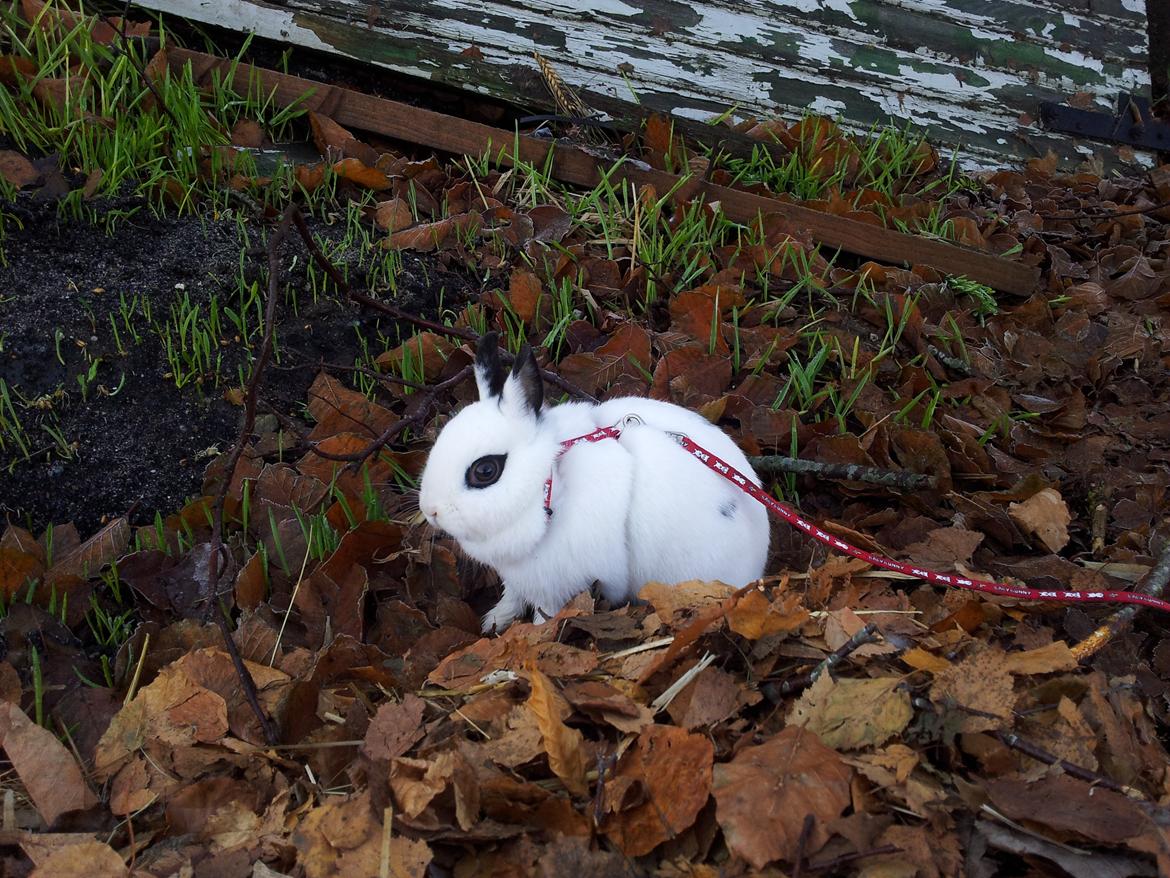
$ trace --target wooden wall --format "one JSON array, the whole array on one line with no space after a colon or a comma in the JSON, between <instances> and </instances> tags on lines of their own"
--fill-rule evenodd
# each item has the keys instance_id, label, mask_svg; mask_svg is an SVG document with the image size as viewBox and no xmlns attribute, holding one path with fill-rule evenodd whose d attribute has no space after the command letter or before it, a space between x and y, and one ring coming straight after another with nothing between
<instances>
[{"instance_id":1,"label":"wooden wall","mask_svg":"<svg viewBox=\"0 0 1170 878\"><path fill-rule=\"evenodd\" d=\"M628 103L702 119L736 106L742 113L795 115L806 108L842 117L853 126L909 122L928 129L936 143L961 146L966 159L995 166L1055 151L1067 165L1093 154L1113 164L1118 149L1040 129L1038 102L1047 98L1110 111L1120 90L1149 94L1145 0L655 0L531 0L525 4L489 0L299 0L143 0L136 5L326 51L544 109L550 104L531 53L538 50L592 105L618 112Z\"/></svg>"}]
</instances>

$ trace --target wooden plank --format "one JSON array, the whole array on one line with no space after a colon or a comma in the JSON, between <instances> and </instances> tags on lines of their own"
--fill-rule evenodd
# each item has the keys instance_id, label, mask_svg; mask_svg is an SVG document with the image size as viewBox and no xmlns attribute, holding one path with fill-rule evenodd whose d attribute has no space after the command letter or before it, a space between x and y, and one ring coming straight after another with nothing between
<instances>
[{"instance_id":1,"label":"wooden plank","mask_svg":"<svg viewBox=\"0 0 1170 878\"><path fill-rule=\"evenodd\" d=\"M283 106L303 98L302 106L327 114L341 124L447 152L478 156L488 154L506 159L514 148L522 160L542 168L551 150L553 175L558 179L586 187L596 186L602 178L595 158L581 150L346 89L322 84L240 63L235 70L236 88L247 88L253 78ZM683 185L712 202L718 201L725 214L735 221L747 224L762 214L778 214L826 245L883 262L929 265L948 275L963 275L999 290L1025 295L1034 291L1039 275L1034 268L989 254L930 239L921 238L691 178ZM678 176L627 164L621 166L609 179L653 186L660 192L669 191L681 182ZM190 63L199 80L215 69L225 74L231 62L200 53L174 49L169 51L170 63L180 66Z\"/></svg>"},{"instance_id":2,"label":"wooden plank","mask_svg":"<svg viewBox=\"0 0 1170 878\"><path fill-rule=\"evenodd\" d=\"M756 114L796 114L806 108L838 116L855 128L911 121L941 143L961 146L972 163L1002 165L1004 155L1023 160L1052 150L1069 163L1094 154L1112 162L1113 150L1042 130L1037 121L1040 100L1062 101L1075 91L1106 110L1121 90L1142 93L1146 90L1144 15L1106 15L1059 0L1031 3L1015 0L695 0L541 0L522 7L505 0L401 0L393 4L363 0L289 0L278 7L258 0L140 0L139 5L256 33L543 108L549 104L530 52L538 49L591 104L619 113L635 99L643 106L692 118L717 115L733 104ZM1135 7L1135 0L1126 0L1119 13Z\"/></svg>"}]
</instances>

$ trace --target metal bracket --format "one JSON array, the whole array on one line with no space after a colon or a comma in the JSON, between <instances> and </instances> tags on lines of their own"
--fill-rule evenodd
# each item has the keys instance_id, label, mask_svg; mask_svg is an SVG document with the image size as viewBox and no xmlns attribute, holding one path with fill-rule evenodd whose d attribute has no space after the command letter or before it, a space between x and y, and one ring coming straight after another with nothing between
<instances>
[{"instance_id":1,"label":"metal bracket","mask_svg":"<svg viewBox=\"0 0 1170 878\"><path fill-rule=\"evenodd\" d=\"M1054 131L1095 139L1126 144L1139 148L1163 152L1170 151L1170 123L1162 120L1152 114L1149 101L1142 97L1123 92L1118 95L1118 109L1115 115L1097 111L1085 110L1050 101L1042 101L1040 105L1040 118L1045 127Z\"/></svg>"}]
</instances>

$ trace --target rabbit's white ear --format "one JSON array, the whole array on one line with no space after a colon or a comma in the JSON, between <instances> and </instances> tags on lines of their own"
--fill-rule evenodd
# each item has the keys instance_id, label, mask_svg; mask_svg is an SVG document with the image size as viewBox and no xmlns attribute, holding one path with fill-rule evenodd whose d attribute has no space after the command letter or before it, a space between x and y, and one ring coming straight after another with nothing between
<instances>
[{"instance_id":1,"label":"rabbit's white ear","mask_svg":"<svg viewBox=\"0 0 1170 878\"><path fill-rule=\"evenodd\" d=\"M501 366L499 356L499 334L493 331L483 334L478 341L474 368L474 372L480 400L499 397L505 382L505 373Z\"/></svg>"},{"instance_id":2,"label":"rabbit's white ear","mask_svg":"<svg viewBox=\"0 0 1170 878\"><path fill-rule=\"evenodd\" d=\"M501 408L509 417L539 419L543 400L543 385L540 370L529 346L524 345L515 359L511 372L505 380L500 397Z\"/></svg>"}]
</instances>

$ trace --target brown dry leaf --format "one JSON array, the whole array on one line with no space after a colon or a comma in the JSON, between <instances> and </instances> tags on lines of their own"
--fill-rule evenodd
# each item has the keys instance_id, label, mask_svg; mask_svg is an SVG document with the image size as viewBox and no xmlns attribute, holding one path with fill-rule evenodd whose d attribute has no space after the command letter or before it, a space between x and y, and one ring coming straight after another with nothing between
<instances>
[{"instance_id":1,"label":"brown dry leaf","mask_svg":"<svg viewBox=\"0 0 1170 878\"><path fill-rule=\"evenodd\" d=\"M292 839L299 854L299 862L308 878L332 878L336 876L380 876L384 837L382 821L373 815L369 791L347 798L331 797L307 813L297 827ZM389 840L390 875L394 878L425 878L433 855L426 843L395 834Z\"/></svg>"},{"instance_id":2,"label":"brown dry leaf","mask_svg":"<svg viewBox=\"0 0 1170 878\"><path fill-rule=\"evenodd\" d=\"M356 139L352 133L329 117L310 110L308 114L315 145L323 157L332 159L348 157L358 160L370 171L378 161L378 153L368 145Z\"/></svg>"},{"instance_id":3,"label":"brown dry leaf","mask_svg":"<svg viewBox=\"0 0 1170 878\"><path fill-rule=\"evenodd\" d=\"M398 347L380 354L375 361L378 368L384 371L395 371L402 375L402 364L407 357L417 364L421 363L423 378L427 381L432 381L438 378L446 366L448 360L457 349L453 343L439 335L429 332L419 332L402 343Z\"/></svg>"},{"instance_id":4,"label":"brown dry leaf","mask_svg":"<svg viewBox=\"0 0 1170 878\"><path fill-rule=\"evenodd\" d=\"M1074 833L1094 842L1116 845L1142 832L1149 827L1149 818L1143 813L1139 804L1119 793L1091 785L1064 774L1056 774L1033 780L1006 778L994 780L986 784L986 790L993 805L1008 818L1034 825L1040 825L1061 833Z\"/></svg>"},{"instance_id":5,"label":"brown dry leaf","mask_svg":"<svg viewBox=\"0 0 1170 878\"><path fill-rule=\"evenodd\" d=\"M316 441L342 433L358 433L364 431L371 442L399 420L395 414L370 400L363 394L346 387L342 382L322 371L317 376L307 393L309 411L316 422L308 440Z\"/></svg>"},{"instance_id":6,"label":"brown dry leaf","mask_svg":"<svg viewBox=\"0 0 1170 878\"><path fill-rule=\"evenodd\" d=\"M964 715L959 727L960 731L969 733L1001 728L1011 723L1014 702L1013 681L1007 669L1004 653L992 648L984 648L937 674L931 689L931 700L941 704L952 705Z\"/></svg>"},{"instance_id":7,"label":"brown dry leaf","mask_svg":"<svg viewBox=\"0 0 1170 878\"><path fill-rule=\"evenodd\" d=\"M258 148L262 145L264 138L263 128L256 121L247 119L240 119L232 129L231 134L231 143L236 146L250 148Z\"/></svg>"},{"instance_id":8,"label":"brown dry leaf","mask_svg":"<svg viewBox=\"0 0 1170 878\"><path fill-rule=\"evenodd\" d=\"M1056 553L1062 550L1069 542L1068 526L1071 521L1071 515L1060 493L1053 488L1044 488L1022 503L1010 503L1009 508L1010 517L1027 532L1035 536L1051 552Z\"/></svg>"},{"instance_id":9,"label":"brown dry leaf","mask_svg":"<svg viewBox=\"0 0 1170 878\"><path fill-rule=\"evenodd\" d=\"M419 828L434 829L456 826L466 831L479 821L479 787L474 769L461 752L448 749L431 760L400 757L391 761L389 783L399 810Z\"/></svg>"},{"instance_id":10,"label":"brown dry leaf","mask_svg":"<svg viewBox=\"0 0 1170 878\"><path fill-rule=\"evenodd\" d=\"M928 652L920 647L915 647L902 653L900 659L912 668L919 670L923 670L933 673L938 673L951 667L951 663L946 659Z\"/></svg>"},{"instance_id":11,"label":"brown dry leaf","mask_svg":"<svg viewBox=\"0 0 1170 878\"><path fill-rule=\"evenodd\" d=\"M410 226L415 220L410 208L405 200L396 197L378 203L374 215L374 221L381 229L394 233Z\"/></svg>"},{"instance_id":12,"label":"brown dry leaf","mask_svg":"<svg viewBox=\"0 0 1170 878\"><path fill-rule=\"evenodd\" d=\"M142 748L175 749L197 743L219 741L228 731L227 705L223 698L192 682L175 663L161 670L156 679L138 692L134 699L115 716L95 750L94 775L99 781L109 779L131 760Z\"/></svg>"},{"instance_id":13,"label":"brown dry leaf","mask_svg":"<svg viewBox=\"0 0 1170 878\"><path fill-rule=\"evenodd\" d=\"M522 269L516 269L511 274L507 299L518 318L526 323L530 323L535 319L542 290L541 282L532 272Z\"/></svg>"},{"instance_id":14,"label":"brown dry leaf","mask_svg":"<svg viewBox=\"0 0 1170 878\"><path fill-rule=\"evenodd\" d=\"M21 56L9 55L0 55L0 83L10 86L16 86L25 80L36 75L37 71L37 64L32 59Z\"/></svg>"},{"instance_id":15,"label":"brown dry leaf","mask_svg":"<svg viewBox=\"0 0 1170 878\"><path fill-rule=\"evenodd\" d=\"M371 721L360 751L370 759L387 761L405 754L424 734L423 716L426 702L409 692L400 703L388 703L381 706Z\"/></svg>"},{"instance_id":16,"label":"brown dry leaf","mask_svg":"<svg viewBox=\"0 0 1170 878\"><path fill-rule=\"evenodd\" d=\"M534 761L544 753L541 731L534 712L521 705L513 708L502 725L502 731L490 740L478 745L478 751L483 757L504 768L513 769Z\"/></svg>"},{"instance_id":17,"label":"brown dry leaf","mask_svg":"<svg viewBox=\"0 0 1170 878\"><path fill-rule=\"evenodd\" d=\"M827 745L839 750L850 750L880 746L905 728L912 716L909 692L897 689L902 679L895 677L880 677L868 679L845 678L833 681L828 673L822 673L792 706L786 723L805 727L816 734Z\"/></svg>"},{"instance_id":18,"label":"brown dry leaf","mask_svg":"<svg viewBox=\"0 0 1170 878\"><path fill-rule=\"evenodd\" d=\"M298 184L308 193L312 193L323 184L325 173L325 163L319 163L312 165L297 165L294 169L294 174Z\"/></svg>"},{"instance_id":19,"label":"brown dry leaf","mask_svg":"<svg viewBox=\"0 0 1170 878\"><path fill-rule=\"evenodd\" d=\"M1008 673L1020 675L1045 674L1060 671L1071 671L1077 669L1078 663L1069 646L1062 641L1055 641L1046 646L1023 652L1007 653L1003 658L1003 664Z\"/></svg>"},{"instance_id":20,"label":"brown dry leaf","mask_svg":"<svg viewBox=\"0 0 1170 878\"><path fill-rule=\"evenodd\" d=\"M88 809L98 803L71 754L52 732L33 723L16 704L4 700L0 705L0 745L40 815L47 825L53 824L61 814L71 811Z\"/></svg>"},{"instance_id":21,"label":"brown dry leaf","mask_svg":"<svg viewBox=\"0 0 1170 878\"><path fill-rule=\"evenodd\" d=\"M919 565L936 570L954 570L957 565L970 566L972 554L984 539L984 535L958 526L933 529L922 541L913 543L905 548L905 554Z\"/></svg>"},{"instance_id":22,"label":"brown dry leaf","mask_svg":"<svg viewBox=\"0 0 1170 878\"><path fill-rule=\"evenodd\" d=\"M572 217L559 206L549 204L535 207L528 212L528 216L533 225L533 236L537 241L546 242L559 242L566 236L572 227Z\"/></svg>"},{"instance_id":23,"label":"brown dry leaf","mask_svg":"<svg viewBox=\"0 0 1170 878\"><path fill-rule=\"evenodd\" d=\"M563 696L542 672L533 667L528 672L532 691L526 704L536 718L548 757L550 767L572 794L582 796L588 792L585 776L586 772L586 762L583 736L580 732L565 725L564 721L571 711Z\"/></svg>"},{"instance_id":24,"label":"brown dry leaf","mask_svg":"<svg viewBox=\"0 0 1170 878\"><path fill-rule=\"evenodd\" d=\"M78 577L85 578L97 575L102 568L124 554L131 538L131 528L125 516L113 520L81 545L55 562L45 575L45 584L49 587L70 577Z\"/></svg>"},{"instance_id":25,"label":"brown dry leaf","mask_svg":"<svg viewBox=\"0 0 1170 878\"><path fill-rule=\"evenodd\" d=\"M714 667L707 667L670 702L667 709L671 717L681 726L688 729L705 728L727 720L744 704L760 698L759 694L744 689L734 676ZM646 710L653 717L652 711Z\"/></svg>"},{"instance_id":26,"label":"brown dry leaf","mask_svg":"<svg viewBox=\"0 0 1170 878\"><path fill-rule=\"evenodd\" d=\"M30 185L39 180L41 175L27 158L21 154L10 150L2 150L0 154L0 176L17 189Z\"/></svg>"},{"instance_id":27,"label":"brown dry leaf","mask_svg":"<svg viewBox=\"0 0 1170 878\"><path fill-rule=\"evenodd\" d=\"M77 844L69 844L50 854L37 864L37 868L32 871L30 878L126 878L130 873L122 859L109 845L96 841L90 841Z\"/></svg>"},{"instance_id":28,"label":"brown dry leaf","mask_svg":"<svg viewBox=\"0 0 1170 878\"><path fill-rule=\"evenodd\" d=\"M337 175L358 185L376 191L382 191L390 188L393 184L389 177L381 171L364 163L361 159L354 157L348 157L334 163L333 168Z\"/></svg>"},{"instance_id":29,"label":"brown dry leaf","mask_svg":"<svg viewBox=\"0 0 1170 878\"><path fill-rule=\"evenodd\" d=\"M32 94L43 104L55 110L80 115L80 102L82 97L90 88L89 80L83 76L70 76L65 78L42 78L36 81L32 88Z\"/></svg>"},{"instance_id":30,"label":"brown dry leaf","mask_svg":"<svg viewBox=\"0 0 1170 878\"><path fill-rule=\"evenodd\" d=\"M27 590L30 581L38 579L43 572L43 565L36 557L14 548L0 547L0 594L7 605L14 594Z\"/></svg>"},{"instance_id":31,"label":"brown dry leaf","mask_svg":"<svg viewBox=\"0 0 1170 878\"><path fill-rule=\"evenodd\" d=\"M680 628L691 622L704 610L717 605L734 593L735 589L722 583L693 580L688 582L670 585L653 582L646 584L638 594L639 599L648 602L667 625L673 628Z\"/></svg>"},{"instance_id":32,"label":"brown dry leaf","mask_svg":"<svg viewBox=\"0 0 1170 878\"><path fill-rule=\"evenodd\" d=\"M434 222L416 225L396 232L382 242L382 246L391 249L411 249L424 252L442 249L458 239L477 236L482 225L482 216L474 211L441 219Z\"/></svg>"},{"instance_id":33,"label":"brown dry leaf","mask_svg":"<svg viewBox=\"0 0 1170 878\"><path fill-rule=\"evenodd\" d=\"M729 313L733 307L741 307L746 303L742 289L736 286L710 284L680 293L671 298L669 305L673 329L687 335L706 346L710 344L713 319L722 320L724 315ZM731 351L720 333L715 333L716 352L726 355Z\"/></svg>"},{"instance_id":34,"label":"brown dry leaf","mask_svg":"<svg viewBox=\"0 0 1170 878\"><path fill-rule=\"evenodd\" d=\"M806 814L815 816L813 830L803 851L805 855L816 853L830 837L825 825L840 816L851 803L850 784L852 773L835 751L827 747L812 733L800 727L788 727L763 744L741 749L730 763L715 765L712 792L716 801L716 817L730 849L758 869L775 860L791 860L796 854Z\"/></svg>"},{"instance_id":35,"label":"brown dry leaf","mask_svg":"<svg viewBox=\"0 0 1170 878\"><path fill-rule=\"evenodd\" d=\"M333 484L348 496L362 496L366 477L362 472L353 473L346 462L327 459L310 451L296 462L296 468L303 475L312 476L324 484ZM330 436L320 441L316 447L322 451L334 455L349 455L363 453L373 440L368 434L360 435L349 431ZM375 456L371 456L362 466L362 471L367 471L370 482L376 486L393 481L393 469Z\"/></svg>"},{"instance_id":36,"label":"brown dry leaf","mask_svg":"<svg viewBox=\"0 0 1170 878\"><path fill-rule=\"evenodd\" d=\"M825 618L825 629L824 634L828 647L832 650L839 649L866 626L866 622L852 610L846 607L839 610L829 611ZM866 644L851 652L853 656L862 657L895 653L897 649L888 642L880 641ZM827 570L834 562L831 558L821 570ZM854 562L860 559L840 558L841 562ZM844 563L840 566L849 570L853 565Z\"/></svg>"},{"instance_id":37,"label":"brown dry leaf","mask_svg":"<svg viewBox=\"0 0 1170 878\"><path fill-rule=\"evenodd\" d=\"M744 595L728 615L728 624L732 631L751 640L757 640L771 635L790 632L798 629L811 617L803 605L802 596L795 592L784 592L782 587L778 587L775 593L776 599L771 601L762 591L754 590Z\"/></svg>"},{"instance_id":38,"label":"brown dry leaf","mask_svg":"<svg viewBox=\"0 0 1170 878\"><path fill-rule=\"evenodd\" d=\"M653 374L651 397L692 407L711 398L720 396L726 389L732 377L732 365L729 356L719 354L709 355L704 345L675 348L659 359Z\"/></svg>"},{"instance_id":39,"label":"brown dry leaf","mask_svg":"<svg viewBox=\"0 0 1170 878\"><path fill-rule=\"evenodd\" d=\"M267 588L262 552L254 552L242 567L236 577L233 591L236 607L247 610L254 610L265 599Z\"/></svg>"},{"instance_id":40,"label":"brown dry leaf","mask_svg":"<svg viewBox=\"0 0 1170 878\"><path fill-rule=\"evenodd\" d=\"M627 856L640 856L648 853L662 843L677 836L692 825L709 797L712 779L713 746L706 736L687 732L674 726L651 725L642 732L637 741L622 758L616 770L607 782L611 789L626 789L638 786L640 797L635 805L608 815L600 830L611 838Z\"/></svg>"}]
</instances>

